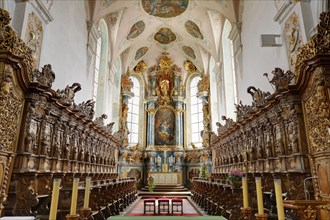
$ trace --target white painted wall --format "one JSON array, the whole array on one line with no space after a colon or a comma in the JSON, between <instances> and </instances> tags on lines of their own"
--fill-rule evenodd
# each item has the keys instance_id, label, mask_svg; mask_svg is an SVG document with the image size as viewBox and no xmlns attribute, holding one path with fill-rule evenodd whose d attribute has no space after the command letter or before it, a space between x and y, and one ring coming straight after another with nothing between
<instances>
[{"instance_id":1,"label":"white painted wall","mask_svg":"<svg viewBox=\"0 0 330 220\"><path fill-rule=\"evenodd\" d=\"M86 67L87 59L86 54L87 32L85 6L84 1L54 1L53 5L50 11L54 19L54 20L45 26L43 39L40 63L41 68L45 64L51 64L56 76L55 82L53 84L53 89L64 89L66 85L78 82L82 85L82 90L75 94L75 102L78 103L92 98L92 91L93 75L87 76L86 71Z\"/></svg>"},{"instance_id":2,"label":"white painted wall","mask_svg":"<svg viewBox=\"0 0 330 220\"><path fill-rule=\"evenodd\" d=\"M243 21L242 26L243 61L243 74L238 76L237 75L238 89L238 100L242 100L243 104L252 104L252 99L251 95L247 93L247 88L251 85L261 89L263 91L269 91L273 92L272 88L265 77L263 75L266 71L271 76L271 72L275 67L279 67L285 70L289 70L286 51L284 41L281 47L261 47L260 38L260 34L280 34L282 33L280 24L274 21L273 19L276 13L276 9L273 1L244 1L244 6L242 18Z\"/></svg>"}]
</instances>

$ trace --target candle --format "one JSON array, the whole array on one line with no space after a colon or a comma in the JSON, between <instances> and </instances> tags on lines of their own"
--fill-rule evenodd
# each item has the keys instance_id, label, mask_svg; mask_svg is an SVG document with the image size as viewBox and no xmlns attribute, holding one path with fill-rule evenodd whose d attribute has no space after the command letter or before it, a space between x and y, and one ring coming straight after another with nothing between
<instances>
[{"instance_id":1,"label":"candle","mask_svg":"<svg viewBox=\"0 0 330 220\"><path fill-rule=\"evenodd\" d=\"M243 197L243 208L247 208L249 207L248 194L248 188L247 179L246 177L242 177L242 181Z\"/></svg>"},{"instance_id":2,"label":"candle","mask_svg":"<svg viewBox=\"0 0 330 220\"><path fill-rule=\"evenodd\" d=\"M78 188L79 178L74 178L73 183L72 194L71 201L70 214L71 216L76 215L77 204Z\"/></svg>"},{"instance_id":3,"label":"candle","mask_svg":"<svg viewBox=\"0 0 330 220\"><path fill-rule=\"evenodd\" d=\"M85 209L89 208L89 203L90 189L91 177L87 177L86 180L85 190L84 199L84 204L83 208L85 208Z\"/></svg>"},{"instance_id":4,"label":"candle","mask_svg":"<svg viewBox=\"0 0 330 220\"><path fill-rule=\"evenodd\" d=\"M61 180L62 179L54 179L53 184L52 196L51 203L50 213L49 216L49 220L56 220L57 210L58 205L59 191Z\"/></svg>"},{"instance_id":5,"label":"candle","mask_svg":"<svg viewBox=\"0 0 330 220\"><path fill-rule=\"evenodd\" d=\"M274 179L275 192L276 198L277 210L278 220L285 220L284 210L282 194L281 184L281 180L279 179Z\"/></svg>"},{"instance_id":6,"label":"candle","mask_svg":"<svg viewBox=\"0 0 330 220\"><path fill-rule=\"evenodd\" d=\"M264 214L263 202L263 198L261 184L261 177L257 177L255 178L256 184L257 200L258 210L258 214L260 214L260 215Z\"/></svg>"}]
</instances>

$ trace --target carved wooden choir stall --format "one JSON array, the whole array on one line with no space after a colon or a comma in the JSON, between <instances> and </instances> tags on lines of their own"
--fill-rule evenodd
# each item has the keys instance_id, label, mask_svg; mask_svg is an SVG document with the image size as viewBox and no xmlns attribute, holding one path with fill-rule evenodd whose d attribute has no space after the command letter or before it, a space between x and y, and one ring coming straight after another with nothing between
<instances>
[{"instance_id":1,"label":"carved wooden choir stall","mask_svg":"<svg viewBox=\"0 0 330 220\"><path fill-rule=\"evenodd\" d=\"M330 27L330 11L321 14L317 34L305 45L300 49L294 73L290 71L285 72L279 68L275 68L271 82L275 87L275 92L271 94L251 86L247 90L252 96L253 101L252 105L243 105L242 102L236 105L237 121L224 117L225 125L218 124L218 135L212 135L211 144L215 160L212 181L194 179L192 191L194 200L211 214L223 215L231 219L237 219L241 218L252 219L257 211L256 187L254 181L254 177L261 177L261 182L263 193L263 201L268 218L282 219L276 205L274 179L280 179L283 194L285 211L285 219L329 219L330 201L330 131L330 43L329 39ZM241 212L243 197L241 189L232 188L227 180L227 174L232 170L240 170L246 174L248 181L248 207L244 207ZM256 214L257 219L267 219L267 215Z\"/></svg>"},{"instance_id":2,"label":"carved wooden choir stall","mask_svg":"<svg viewBox=\"0 0 330 220\"><path fill-rule=\"evenodd\" d=\"M17 35L9 24L10 18L7 11L0 9L0 30L1 34L0 45L0 125L0 216L38 216L44 219L48 219L53 179L58 178L62 180L61 185L58 214L59 219L65 219L65 215L69 213L73 178L80 178L78 197L83 196L85 178L89 176L92 180L89 206L97 220L116 214L136 198L135 179L117 179L117 157L118 147L122 144L118 133L112 134L113 123L104 125L105 114L94 120L94 101L90 100L79 104L74 103L75 93L81 89L80 84L76 82L62 90L55 91L51 89L52 84L55 79L55 74L52 70L51 65L45 65L41 70L32 70L33 62L31 51ZM77 210L81 208L83 204L77 203Z\"/></svg>"}]
</instances>

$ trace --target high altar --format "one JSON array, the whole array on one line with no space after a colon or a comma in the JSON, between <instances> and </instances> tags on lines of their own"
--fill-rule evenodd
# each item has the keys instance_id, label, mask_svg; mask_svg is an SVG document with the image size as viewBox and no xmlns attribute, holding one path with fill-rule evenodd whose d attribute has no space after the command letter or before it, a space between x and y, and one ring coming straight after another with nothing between
<instances>
[{"instance_id":1,"label":"high altar","mask_svg":"<svg viewBox=\"0 0 330 220\"><path fill-rule=\"evenodd\" d=\"M181 69L174 64L168 54L164 53L160 60L158 65L151 67L148 72L149 82L145 106L147 117L147 131L146 140L147 146L146 151L149 159L148 168L149 174L152 172L154 176L156 175L157 182L160 184L167 179L171 179L171 183L177 183L182 182L182 175L177 176L175 175L171 178L164 178L163 175L169 175L160 173L155 175L158 172L181 172L182 168L181 159L183 155L183 143L184 137L183 127L185 106L184 99L184 93L181 78Z\"/></svg>"}]
</instances>

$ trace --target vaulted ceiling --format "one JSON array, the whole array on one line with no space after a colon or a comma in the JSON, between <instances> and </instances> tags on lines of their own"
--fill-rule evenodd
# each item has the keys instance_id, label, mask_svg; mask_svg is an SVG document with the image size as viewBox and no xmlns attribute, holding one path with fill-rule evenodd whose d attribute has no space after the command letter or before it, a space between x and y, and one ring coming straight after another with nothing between
<instances>
[{"instance_id":1,"label":"vaulted ceiling","mask_svg":"<svg viewBox=\"0 0 330 220\"><path fill-rule=\"evenodd\" d=\"M183 69L183 65L184 61L189 60L194 63L199 71L207 73L209 64L210 57L213 57L216 62L220 60L222 52L221 45L221 35L223 26L226 18L233 23L239 22L239 0L89 0L90 20L96 22L103 18L107 22L110 41L110 63L115 61L119 56L124 69L128 68L132 69L139 61L143 60L149 67L156 64L163 52L168 52L174 63Z\"/></svg>"}]
</instances>

